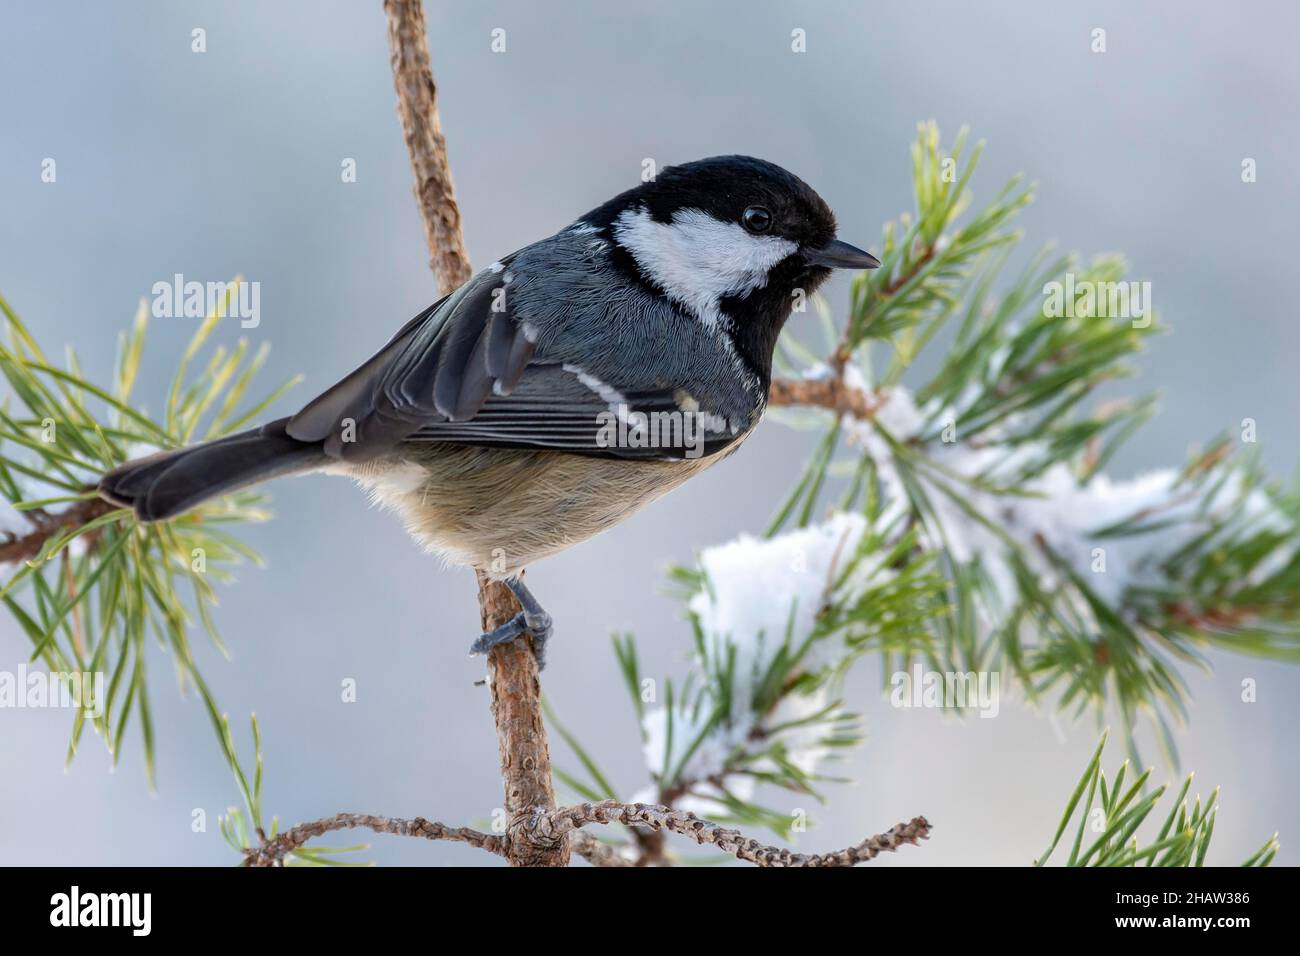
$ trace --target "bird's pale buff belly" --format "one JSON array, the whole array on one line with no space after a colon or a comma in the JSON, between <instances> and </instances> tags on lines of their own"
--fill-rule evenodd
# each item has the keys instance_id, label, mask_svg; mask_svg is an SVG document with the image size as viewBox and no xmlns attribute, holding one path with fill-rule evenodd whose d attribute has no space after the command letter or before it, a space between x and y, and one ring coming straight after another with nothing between
<instances>
[{"instance_id":1,"label":"bird's pale buff belly","mask_svg":"<svg viewBox=\"0 0 1300 956\"><path fill-rule=\"evenodd\" d=\"M400 456L352 467L348 472L369 488L376 500L401 515L409 532L431 550L453 562L479 568L496 578L507 577L524 567L608 529L727 456L742 443L737 440L715 455L684 461L633 461L547 452L446 445L428 445Z\"/></svg>"}]
</instances>

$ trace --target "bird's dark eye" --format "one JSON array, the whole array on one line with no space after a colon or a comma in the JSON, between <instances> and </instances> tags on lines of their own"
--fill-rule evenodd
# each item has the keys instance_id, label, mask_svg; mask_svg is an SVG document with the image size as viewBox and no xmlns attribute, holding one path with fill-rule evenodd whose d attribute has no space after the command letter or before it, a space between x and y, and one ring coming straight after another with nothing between
<instances>
[{"instance_id":1,"label":"bird's dark eye","mask_svg":"<svg viewBox=\"0 0 1300 956\"><path fill-rule=\"evenodd\" d=\"M745 209L742 215L742 222L745 228L752 233L764 233L770 228L772 219L770 212L763 206L752 206Z\"/></svg>"}]
</instances>

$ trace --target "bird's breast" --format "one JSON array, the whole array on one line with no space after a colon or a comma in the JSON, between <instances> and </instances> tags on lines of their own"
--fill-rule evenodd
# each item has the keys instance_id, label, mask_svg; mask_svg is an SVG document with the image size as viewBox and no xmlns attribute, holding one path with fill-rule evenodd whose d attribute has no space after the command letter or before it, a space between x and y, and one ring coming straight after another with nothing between
<instances>
[{"instance_id":1,"label":"bird's breast","mask_svg":"<svg viewBox=\"0 0 1300 956\"><path fill-rule=\"evenodd\" d=\"M510 576L522 568L608 529L735 451L746 434L715 455L685 460L636 460L541 451L435 444L402 446L400 457L366 463L351 472L382 505L399 513L409 532L426 547L453 563L480 568L497 578Z\"/></svg>"}]
</instances>

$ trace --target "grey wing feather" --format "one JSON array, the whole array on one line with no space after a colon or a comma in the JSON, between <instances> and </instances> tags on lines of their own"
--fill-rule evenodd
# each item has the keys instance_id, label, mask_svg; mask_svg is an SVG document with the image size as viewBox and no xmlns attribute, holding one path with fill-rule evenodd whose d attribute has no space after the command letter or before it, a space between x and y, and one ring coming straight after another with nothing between
<instances>
[{"instance_id":1,"label":"grey wing feather","mask_svg":"<svg viewBox=\"0 0 1300 956\"><path fill-rule=\"evenodd\" d=\"M304 441L322 441L336 432L341 421L348 417L349 410L359 408L371 399L377 377L401 354L415 329L429 320L451 298L447 295L413 318L374 356L339 382L314 399L290 419L287 430L291 437Z\"/></svg>"},{"instance_id":2,"label":"grey wing feather","mask_svg":"<svg viewBox=\"0 0 1300 956\"><path fill-rule=\"evenodd\" d=\"M508 365L508 360L516 339L517 326L509 316L503 313L494 313L490 319L485 357L488 374L497 379L502 378Z\"/></svg>"},{"instance_id":3,"label":"grey wing feather","mask_svg":"<svg viewBox=\"0 0 1300 956\"><path fill-rule=\"evenodd\" d=\"M471 417L491 391L491 383L487 376L485 356L479 346L486 336L494 302L503 300L504 286L486 282L475 282L456 310L457 318L447 323L445 337L434 378L434 407L437 412L451 420L462 420Z\"/></svg>"},{"instance_id":4,"label":"grey wing feather","mask_svg":"<svg viewBox=\"0 0 1300 956\"><path fill-rule=\"evenodd\" d=\"M610 402L609 388L596 389L573 369L538 353L529 331L509 307L508 268L484 271L413 319L370 360L299 411L286 425L287 435L303 441L322 442L325 455L347 461L365 461L409 441L546 449L624 458L678 458L716 452L739 436L735 429L704 429L699 419L686 423L688 442L639 444L610 439L611 414L626 424L628 411L676 423L680 435L683 420L694 415L678 403L678 392L668 386L618 394L618 408Z\"/></svg>"},{"instance_id":5,"label":"grey wing feather","mask_svg":"<svg viewBox=\"0 0 1300 956\"><path fill-rule=\"evenodd\" d=\"M497 334L510 347L521 335L508 311L493 311L505 298L493 293L504 287L502 274L487 270L416 317L374 357L294 415L286 429L291 436L306 441L323 441L326 454L345 460L365 460L383 452L430 421L469 418L491 393L496 380L486 373L486 335L489 319L497 319L505 328Z\"/></svg>"},{"instance_id":6,"label":"grey wing feather","mask_svg":"<svg viewBox=\"0 0 1300 956\"><path fill-rule=\"evenodd\" d=\"M497 394L487 399L471 419L464 421L431 421L409 436L408 441L445 442L483 446L544 449L608 457L664 460L713 454L740 437L730 429L705 430L703 417L684 411L671 390L650 390L622 395L617 407L606 401L570 371L557 364L533 363L528 365L516 390L508 395ZM628 421L637 417L643 425L641 441L632 436L637 430Z\"/></svg>"}]
</instances>

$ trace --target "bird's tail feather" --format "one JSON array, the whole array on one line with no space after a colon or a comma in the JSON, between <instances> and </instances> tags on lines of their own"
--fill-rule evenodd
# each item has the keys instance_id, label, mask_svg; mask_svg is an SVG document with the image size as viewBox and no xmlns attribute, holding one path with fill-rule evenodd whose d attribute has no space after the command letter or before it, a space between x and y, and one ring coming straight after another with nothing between
<instances>
[{"instance_id":1,"label":"bird's tail feather","mask_svg":"<svg viewBox=\"0 0 1300 956\"><path fill-rule=\"evenodd\" d=\"M132 508L139 519L145 521L163 520L181 513L212 497L252 484L280 476L314 469L328 461L320 442L299 442L285 434L286 418L265 426L192 447L162 452L126 463L103 476L98 485L99 495L117 506Z\"/></svg>"}]
</instances>

